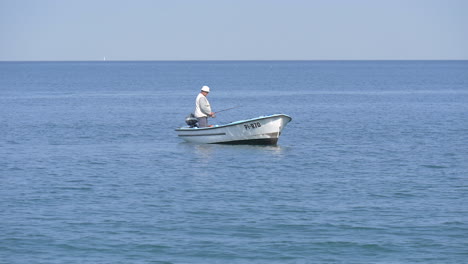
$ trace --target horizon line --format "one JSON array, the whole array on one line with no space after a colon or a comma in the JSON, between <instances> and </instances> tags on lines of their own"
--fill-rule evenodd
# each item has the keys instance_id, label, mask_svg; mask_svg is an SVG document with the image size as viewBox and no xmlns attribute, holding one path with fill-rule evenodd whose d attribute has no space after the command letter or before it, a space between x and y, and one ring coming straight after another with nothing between
<instances>
[{"instance_id":1,"label":"horizon line","mask_svg":"<svg viewBox=\"0 0 468 264\"><path fill-rule=\"evenodd\" d=\"M314 61L327 62L342 62L349 61L349 62L356 61L468 61L468 59L191 59L169 60L150 60L152 59L144 60L117 60L108 59L104 60L0 60L0 62L100 62L104 63L109 62L270 62L310 62Z\"/></svg>"}]
</instances>

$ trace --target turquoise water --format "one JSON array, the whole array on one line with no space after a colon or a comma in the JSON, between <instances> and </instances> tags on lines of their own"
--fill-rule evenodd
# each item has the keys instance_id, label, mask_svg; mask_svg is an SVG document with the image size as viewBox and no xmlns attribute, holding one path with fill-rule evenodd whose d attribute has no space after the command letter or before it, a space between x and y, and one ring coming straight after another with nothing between
<instances>
[{"instance_id":1,"label":"turquoise water","mask_svg":"<svg viewBox=\"0 0 468 264\"><path fill-rule=\"evenodd\" d=\"M260 62L0 62L0 237L0 263L465 263L468 258L468 61L410 61L284 62L266 61ZM278 113L288 114L294 119L284 130L277 147L201 145L185 143L175 135L174 128L184 125L184 117L193 110L195 98L202 84L211 86L209 98L214 110L240 106L209 120L213 125Z\"/></svg>"}]
</instances>

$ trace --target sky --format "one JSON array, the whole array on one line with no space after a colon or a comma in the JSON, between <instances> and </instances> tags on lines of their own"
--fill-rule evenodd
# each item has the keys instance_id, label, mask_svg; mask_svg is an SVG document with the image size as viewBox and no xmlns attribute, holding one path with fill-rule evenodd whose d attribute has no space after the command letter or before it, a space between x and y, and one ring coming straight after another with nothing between
<instances>
[{"instance_id":1,"label":"sky","mask_svg":"<svg viewBox=\"0 0 468 264\"><path fill-rule=\"evenodd\" d=\"M464 0L166 0L0 0L0 61L30 61L107 60L468 60L468 1Z\"/></svg>"}]
</instances>

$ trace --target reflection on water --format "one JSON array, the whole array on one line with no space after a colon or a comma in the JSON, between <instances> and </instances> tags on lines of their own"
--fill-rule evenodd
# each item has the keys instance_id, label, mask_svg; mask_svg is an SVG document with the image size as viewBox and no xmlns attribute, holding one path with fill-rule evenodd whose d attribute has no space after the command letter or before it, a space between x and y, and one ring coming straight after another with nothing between
<instances>
[{"instance_id":1,"label":"reflection on water","mask_svg":"<svg viewBox=\"0 0 468 264\"><path fill-rule=\"evenodd\" d=\"M213 153L214 151L213 146L206 144L193 144L187 143L187 145L193 145L193 149L195 154L199 157L200 157L202 161L209 162L213 159Z\"/></svg>"},{"instance_id":2,"label":"reflection on water","mask_svg":"<svg viewBox=\"0 0 468 264\"><path fill-rule=\"evenodd\" d=\"M198 144L183 142L182 141L179 145L184 148L184 152L194 154L199 162L208 163L222 156L226 156L227 155L232 158L241 157L245 156L245 154L254 155L261 155L259 156L271 155L279 157L283 155L288 148L278 145L267 146L263 145L236 145L214 144Z\"/></svg>"}]
</instances>

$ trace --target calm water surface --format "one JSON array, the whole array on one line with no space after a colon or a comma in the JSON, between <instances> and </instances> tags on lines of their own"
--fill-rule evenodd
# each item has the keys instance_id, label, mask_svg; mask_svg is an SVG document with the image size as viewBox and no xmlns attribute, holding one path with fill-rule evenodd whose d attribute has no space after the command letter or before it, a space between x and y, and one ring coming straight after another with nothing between
<instances>
[{"instance_id":1,"label":"calm water surface","mask_svg":"<svg viewBox=\"0 0 468 264\"><path fill-rule=\"evenodd\" d=\"M0 237L0 263L468 263L468 61L278 62L261 62L70 62L0 63ZM174 128L184 125L184 117L193 110L195 97L203 84L212 88L209 98L214 111L239 105L239 108L221 113L211 123L218 124L275 113L285 113L293 118L284 131L278 145L269 147L251 146L199 145L185 143L175 135Z\"/></svg>"}]
</instances>

